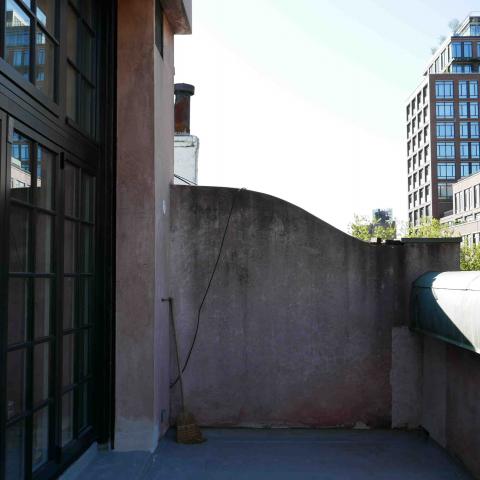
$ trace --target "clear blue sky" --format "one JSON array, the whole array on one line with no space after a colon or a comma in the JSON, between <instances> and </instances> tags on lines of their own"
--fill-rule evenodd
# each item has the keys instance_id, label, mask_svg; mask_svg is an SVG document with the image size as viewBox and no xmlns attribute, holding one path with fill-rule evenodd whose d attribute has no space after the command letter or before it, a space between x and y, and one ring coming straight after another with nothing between
<instances>
[{"instance_id":1,"label":"clear blue sky","mask_svg":"<svg viewBox=\"0 0 480 480\"><path fill-rule=\"evenodd\" d=\"M245 0L238 2L223 0L193 0L193 36L176 37L175 81L195 84L196 94L192 101L192 133L200 137L199 182L205 185L241 186L281 197L298 205L345 231L354 213L370 215L372 208L391 207L399 220L406 220L406 179L404 101L419 82L432 46L438 45L438 36L449 34L448 23L452 18L463 20L471 11L480 10L480 4L471 0L364 0Z\"/></svg>"}]
</instances>

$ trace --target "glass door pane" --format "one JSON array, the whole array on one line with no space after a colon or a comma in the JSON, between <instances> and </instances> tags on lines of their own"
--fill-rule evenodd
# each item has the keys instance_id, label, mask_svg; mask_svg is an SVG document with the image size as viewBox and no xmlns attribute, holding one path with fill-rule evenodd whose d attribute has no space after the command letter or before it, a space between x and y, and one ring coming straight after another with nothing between
<instances>
[{"instance_id":1,"label":"glass door pane","mask_svg":"<svg viewBox=\"0 0 480 480\"><path fill-rule=\"evenodd\" d=\"M53 384L55 369L53 364L54 338L54 319L56 291L56 268L55 253L58 217L55 204L57 168L56 155L41 144L17 129L13 134L8 150L9 174L7 196L7 213L9 228L8 256L9 260L8 291L6 415L6 467L7 478L29 478L29 470L34 471L53 458L50 439L53 435L51 412L55 407Z\"/></svg>"}]
</instances>

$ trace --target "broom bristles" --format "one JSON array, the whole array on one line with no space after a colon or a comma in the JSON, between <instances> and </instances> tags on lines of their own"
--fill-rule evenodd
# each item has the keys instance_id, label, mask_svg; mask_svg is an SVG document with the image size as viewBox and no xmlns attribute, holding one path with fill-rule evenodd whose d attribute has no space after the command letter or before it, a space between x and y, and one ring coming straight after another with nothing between
<instances>
[{"instance_id":1,"label":"broom bristles","mask_svg":"<svg viewBox=\"0 0 480 480\"><path fill-rule=\"evenodd\" d=\"M205 440L201 433L200 429L196 423L194 416L189 412L185 410L181 410L183 411L178 415L176 419L177 437L177 443L190 444L203 443Z\"/></svg>"}]
</instances>

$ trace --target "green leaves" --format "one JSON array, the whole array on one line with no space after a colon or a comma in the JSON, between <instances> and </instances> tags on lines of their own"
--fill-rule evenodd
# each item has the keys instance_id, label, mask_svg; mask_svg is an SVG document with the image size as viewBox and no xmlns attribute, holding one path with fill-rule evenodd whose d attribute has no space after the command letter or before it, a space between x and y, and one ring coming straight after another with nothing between
<instances>
[{"instance_id":1,"label":"green leaves","mask_svg":"<svg viewBox=\"0 0 480 480\"><path fill-rule=\"evenodd\" d=\"M461 245L460 258L460 265L462 270L480 270L480 244L470 246L468 245Z\"/></svg>"},{"instance_id":2,"label":"green leaves","mask_svg":"<svg viewBox=\"0 0 480 480\"><path fill-rule=\"evenodd\" d=\"M354 221L349 226L349 234L358 239L367 242L369 242L371 238L380 238L385 240L396 239L396 227L394 221L386 225L387 226L380 225L378 220L374 221L369 221L367 217L354 214Z\"/></svg>"},{"instance_id":3,"label":"green leaves","mask_svg":"<svg viewBox=\"0 0 480 480\"><path fill-rule=\"evenodd\" d=\"M354 220L349 226L349 234L363 241L368 242L373 238L380 238L383 240L396 239L396 227L394 222L386 226L379 225L378 222L370 221L364 216L354 215ZM403 225L401 229L404 233L402 236L409 238L450 238L456 236L454 229L445 224L441 224L439 220L431 217L423 217L417 226L408 225ZM462 243L460 253L460 262L461 270L476 270L480 271L480 245L470 245Z\"/></svg>"}]
</instances>

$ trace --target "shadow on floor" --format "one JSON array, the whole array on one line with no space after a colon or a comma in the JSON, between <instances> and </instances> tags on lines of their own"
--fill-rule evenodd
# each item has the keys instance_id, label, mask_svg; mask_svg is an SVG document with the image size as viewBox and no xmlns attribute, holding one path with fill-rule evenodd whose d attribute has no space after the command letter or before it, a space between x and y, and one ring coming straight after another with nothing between
<instances>
[{"instance_id":1,"label":"shadow on floor","mask_svg":"<svg viewBox=\"0 0 480 480\"><path fill-rule=\"evenodd\" d=\"M78 478L101 480L175 480L258 479L373 480L473 480L470 475L444 451L420 432L386 431L316 430L260 430L238 429L203 429L208 441L200 445L180 445L175 443L174 432L170 432L161 442L156 452L152 455L140 452L124 453L99 453Z\"/></svg>"}]
</instances>

